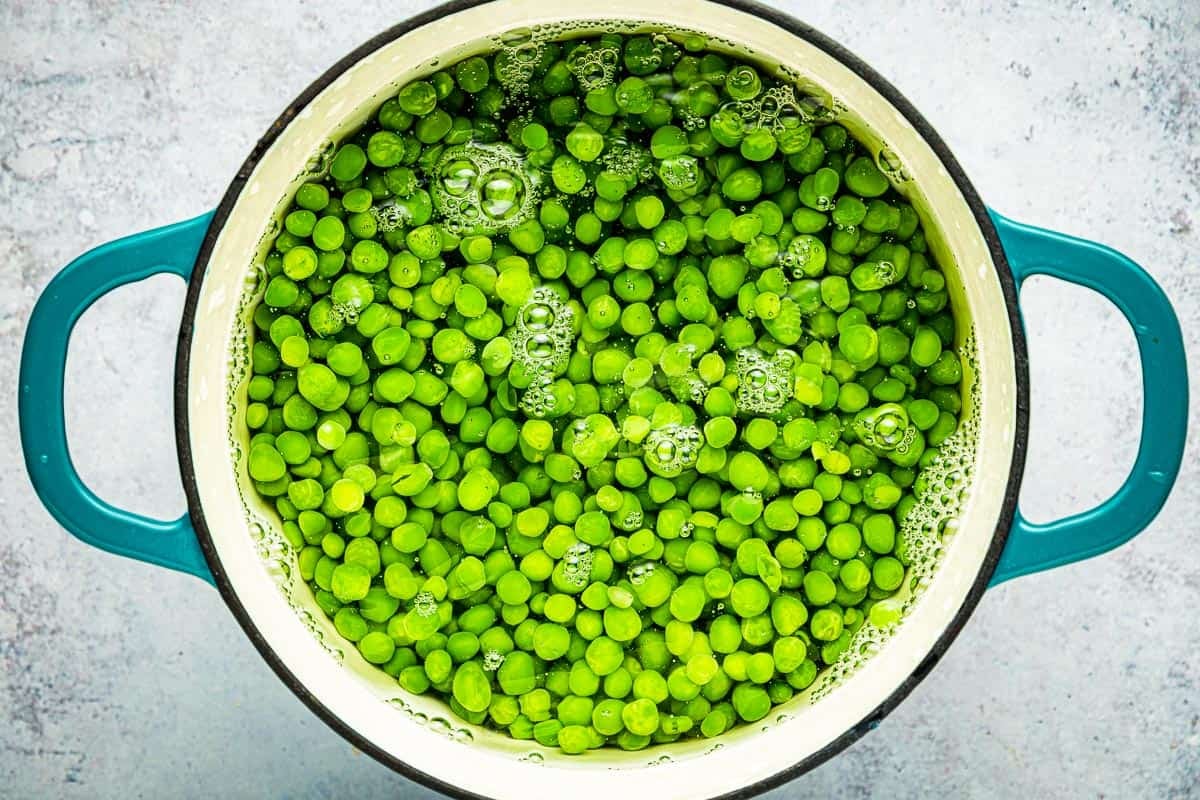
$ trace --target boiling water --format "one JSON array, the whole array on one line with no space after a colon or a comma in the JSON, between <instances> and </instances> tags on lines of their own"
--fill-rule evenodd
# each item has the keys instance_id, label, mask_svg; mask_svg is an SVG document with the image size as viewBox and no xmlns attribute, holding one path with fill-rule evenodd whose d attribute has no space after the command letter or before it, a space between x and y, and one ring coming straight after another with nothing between
<instances>
[{"instance_id":1,"label":"boiling water","mask_svg":"<svg viewBox=\"0 0 1200 800\"><path fill-rule=\"evenodd\" d=\"M894 597L897 621L881 626L865 621L839 660L822 671L815 683L791 702L815 702L828 695L884 645L920 600L953 536L972 482L979 437L980 385L974 335L969 333L958 350L964 369L964 404L957 431L940 445L936 461L923 469L919 501L898 531L898 547L908 568L906 586ZM321 647L340 663L345 656L325 615L311 612L312 598L295 568L295 551L284 538L276 518L249 486L246 470L246 432L240 421L245 411L253 310L262 296L264 269L258 262L248 270L230 338L226 407L230 453L244 515L257 553L274 582ZM534 215L545 188L538 175L510 145L466 143L443 151L427 184L441 219L462 233L501 234ZM533 416L545 416L553 400L550 390L555 378L563 373L576 345L571 307L550 289L536 288L506 333L514 345L514 359L533 377L521 398L521 409ZM789 86L769 90L753 101L728 104L724 111L738 116L747 130L762 126L779 132L802 118L836 120L846 110L837 98L824 97L800 75L785 69L775 71L800 86L799 94ZM737 409L748 414L772 414L780 409L790 391L787 376L797 354L787 349L768 355L752 347L736 352L733 368L739 379ZM497 78L518 104L546 41L582 35L566 23L513 30L493 40L499 58ZM701 437L696 427L679 425L651 433L643 445L658 474L671 476L693 466ZM612 83L619 53L601 45L574 50L569 68L582 86L602 89ZM648 153L636 144L608 146L600 162L613 173L648 178L653 167ZM386 700L419 724L459 742L472 741L471 731L441 717L418 712L405 697L389 696ZM895 151L883 143L875 156L880 168L899 189L911 178ZM735 43L680 29L663 29L656 37L667 37L746 55ZM667 162L659 173L665 184L688 185L694 178L695 160L686 156ZM292 185L326 175L336 144L330 140L314 152L307 169ZM567 578L589 575L592 549L583 543L572 546L566 561ZM407 208L395 202L372 209L383 231L406 224ZM904 440L890 441L899 426L878 418L867 433L879 444L904 448ZM656 569L651 561L630 568L630 581L640 585ZM637 32L642 26L622 20L593 25L611 32ZM673 381L672 389L699 402L687 375ZM265 254L281 225L277 217L263 236L258 253ZM484 653L486 668L494 671L504 662L501 653ZM799 271L808 254L798 252L782 254ZM544 757L533 751L522 760L540 764ZM279 200L281 212L291 199L291 190ZM960 306L956 318L964 329L967 324ZM413 605L418 612L429 605L417 598ZM879 270L895 268L884 261ZM723 747L716 741L707 752Z\"/></svg>"}]
</instances>

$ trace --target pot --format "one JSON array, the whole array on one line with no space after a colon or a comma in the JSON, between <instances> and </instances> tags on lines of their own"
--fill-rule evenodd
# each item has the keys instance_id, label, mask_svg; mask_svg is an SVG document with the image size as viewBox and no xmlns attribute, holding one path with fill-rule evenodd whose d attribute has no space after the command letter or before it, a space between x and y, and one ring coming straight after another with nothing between
<instances>
[{"instance_id":1,"label":"pot","mask_svg":"<svg viewBox=\"0 0 1200 800\"><path fill-rule=\"evenodd\" d=\"M1131 259L1100 245L1014 222L986 209L941 138L895 88L848 51L794 19L743 0L608 0L602 12L584 0L459 0L406 21L356 49L308 88L269 129L235 177L215 212L101 246L70 263L46 288L32 313L21 363L20 425L27 468L41 500L63 526L84 541L110 551L199 576L217 587L242 628L283 681L318 715L360 749L426 785L460 797L615 797L698 798L751 795L802 773L849 745L897 705L945 652L989 585L1101 553L1126 541L1148 525L1167 497L1182 458L1188 392L1181 333L1162 290ZM246 438L235 422L245 403L248 309L259 288L254 264L261 264L289 199L330 143L357 127L401 85L451 60L494 49L501 32L565 22L582 34L643 25L698 30L719 38L710 44L788 69L805 89L835 108L842 123L872 148L925 223L930 245L946 269L967 369L963 437L938 477L946 482L946 500L924 520L905 617L895 628L856 639L849 656L807 690L757 724L738 728L715 740L693 740L632 753L604 750L574 758L461 722L434 698L410 696L340 639L300 578L273 514L255 495L245 472ZM1027 444L1029 384L1017 290L1032 274L1047 274L1093 289L1115 303L1134 328L1142 364L1144 406L1140 450L1129 477L1114 496L1093 510L1046 524L1029 523L1016 508ZM189 282L176 364L176 421L181 472L189 513L173 521L152 520L108 505L81 483L68 454L63 415L63 372L71 328L86 308L110 289L166 271Z\"/></svg>"}]
</instances>

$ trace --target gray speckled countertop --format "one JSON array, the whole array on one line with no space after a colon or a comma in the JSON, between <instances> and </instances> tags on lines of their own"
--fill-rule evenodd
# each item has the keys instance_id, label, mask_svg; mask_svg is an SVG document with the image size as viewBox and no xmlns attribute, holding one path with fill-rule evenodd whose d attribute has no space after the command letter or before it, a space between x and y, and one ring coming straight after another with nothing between
<instances>
[{"instance_id":1,"label":"gray speckled countertop","mask_svg":"<svg viewBox=\"0 0 1200 800\"><path fill-rule=\"evenodd\" d=\"M15 379L24 324L37 294L60 266L91 245L212 208L257 137L292 97L350 48L429 3L275 2L215 0L196 10L165 2L3 0L0 4L0 374L10 375L0 412L0 797L124 798L137 797L433 797L355 750L308 712L262 662L214 591L194 579L91 550L64 533L35 500L16 447ZM902 706L850 749L771 797L1200 797L1200 463L1194 441L1173 496L1157 521L1131 544L1096 560L1011 582L989 592L953 648ZM852 3L789 3L777 3L845 44L893 81L939 129L988 203L1014 217L1112 244L1141 262L1172 295L1189 342L1192 377L1200 380L1200 4L1186 0L928 3L862 0ZM1032 437L1022 505L1040 520L1087 507L1113 491L1132 462L1141 403L1132 334L1107 302L1069 285L1035 279L1024 292L1032 361ZM71 440L82 473L100 493L135 510L167 516L183 509L171 434L171 370L183 286L161 276L106 298L84 317L72 346L67 400Z\"/></svg>"}]
</instances>

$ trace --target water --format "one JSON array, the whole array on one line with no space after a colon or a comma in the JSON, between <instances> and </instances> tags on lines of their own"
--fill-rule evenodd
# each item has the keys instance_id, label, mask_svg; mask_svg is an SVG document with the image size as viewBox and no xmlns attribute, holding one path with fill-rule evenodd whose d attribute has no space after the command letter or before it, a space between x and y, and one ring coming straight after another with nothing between
<instances>
[{"instance_id":1,"label":"water","mask_svg":"<svg viewBox=\"0 0 1200 800\"><path fill-rule=\"evenodd\" d=\"M683 155L665 159L661 162L658 173L663 184L667 189L680 191L692 188L699 182L701 169L699 163L695 157L687 155Z\"/></svg>"},{"instance_id":2,"label":"water","mask_svg":"<svg viewBox=\"0 0 1200 800\"><path fill-rule=\"evenodd\" d=\"M655 570L655 562L646 561L629 568L628 574L630 582L635 586L643 584Z\"/></svg>"},{"instance_id":3,"label":"water","mask_svg":"<svg viewBox=\"0 0 1200 800\"><path fill-rule=\"evenodd\" d=\"M806 235L799 235L792 239L779 257L780 268L791 271L793 279L802 279L806 277L812 272L817 272L824 267L827 256L824 244L814 237ZM831 207L833 201L829 198L824 198L825 204ZM818 203L821 204L822 198L818 196Z\"/></svg>"},{"instance_id":4,"label":"water","mask_svg":"<svg viewBox=\"0 0 1200 800\"><path fill-rule=\"evenodd\" d=\"M607 170L627 179L634 178L641 180L650 180L653 175L653 161L649 152L639 145L630 143L622 139L616 139L608 144L605 151L601 157L601 162Z\"/></svg>"},{"instance_id":5,"label":"water","mask_svg":"<svg viewBox=\"0 0 1200 800\"><path fill-rule=\"evenodd\" d=\"M733 106L741 116L747 132L758 129L765 129L777 132L800 125L811 117L797 100L794 89L789 86L777 86L769 89L754 99L735 102Z\"/></svg>"},{"instance_id":6,"label":"water","mask_svg":"<svg viewBox=\"0 0 1200 800\"><path fill-rule=\"evenodd\" d=\"M544 178L507 144L469 143L448 148L424 176L420 197L434 203L438 222L444 221L459 233L503 233L535 215L544 191ZM938 459L923 472L927 489L901 529L914 594L905 602L905 613L929 581L946 546L954 537L961 507L972 478L973 456L978 433L976 388L968 382L972 392L958 432L939 448ZM552 291L535 302L537 289L506 334L515 342L515 358L537 376L521 399L527 414L546 415L552 401L549 390L575 347L570 310ZM795 355L770 355L754 350L737 356L738 410L745 414L775 413L791 393L791 373ZM264 520L256 549L271 575L319 643L338 661L344 654L330 643L341 639L321 632L328 620L303 608L312 600L293 567L295 554L278 534L278 519ZM761 126L777 132L804 122L833 119L844 109L836 99L815 100L782 86L734 107L748 130ZM565 25L523 28L497 39L497 49L505 55L496 78L509 91L508 108L519 110L534 64L543 56L546 41L574 33ZM261 294L261 264L248 269L250 275L231 336L231 377L227 393L231 421L238 421L238 399L244 401L252 326L247 324L253 303ZM571 55L568 66L581 85L602 88L611 84L620 55L615 48L598 45ZM656 180L648 153L638 145L616 139L609 142L598 166L631 178ZM835 686L876 649L884 634L867 623L842 661L818 681L814 697ZM371 211L381 231L398 230L413 223L413 203L396 197L377 204ZM911 440L912 427L882 414L872 424L873 441L902 450ZM880 168L894 183L908 179L897 154L884 144L875 155ZM664 434L648 456L666 465L686 455L680 441ZM310 178L325 176L335 145L327 141L307 166ZM244 478L243 430L230 425L232 468ZM573 575L590 573L591 552L586 544L564 558ZM687 161L673 161L666 170L671 181L684 182L699 178ZM426 591L412 600L417 613L437 614L437 601ZM634 583L643 583L655 568L654 562L642 562L627 573ZM434 731L446 733L444 720L415 714ZM449 728L449 736L460 742L472 738L468 730ZM346 323L355 324L357 308L337 309ZM502 662L502 653L484 652L484 664ZM247 519L260 519L243 494L242 500ZM630 30L630 23L613 22L611 30ZM698 403L704 400L688 386L684 391ZM679 533L687 537L695 528L689 521ZM895 266L882 261L880 278ZM964 362L978 369L964 348Z\"/></svg>"}]
</instances>

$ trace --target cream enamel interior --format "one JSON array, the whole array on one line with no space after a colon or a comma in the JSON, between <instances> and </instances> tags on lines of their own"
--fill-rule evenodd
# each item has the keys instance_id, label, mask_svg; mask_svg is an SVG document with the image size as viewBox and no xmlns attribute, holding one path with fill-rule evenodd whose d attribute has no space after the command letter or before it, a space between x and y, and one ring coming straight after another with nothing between
<instances>
[{"instance_id":1,"label":"cream enamel interior","mask_svg":"<svg viewBox=\"0 0 1200 800\"><path fill-rule=\"evenodd\" d=\"M745 12L700 0L608 0L599 18L595 5L581 0L500 0L444 16L394 40L357 63L317 96L281 134L259 162L220 233L201 285L190 357L188 417L199 499L219 559L237 596L269 646L303 686L334 715L382 751L439 780L487 797L545 797L567 793L576 798L638 797L697 798L722 795L776 774L824 747L867 716L917 667L958 611L977 576L1000 515L1014 443L1016 389L1013 350L1006 305L986 244L967 204L932 149L892 105L839 61L780 27ZM275 518L237 478L239 449L229 441L230 356L240 337L238 300L269 246L269 231L291 197L309 160L328 142L355 128L402 84L468 54L494 49L493 36L514 27L571 21L584 33L588 22L617 19L696 29L747 48L757 61L789 67L819 96L834 97L845 109L840 120L875 149L885 142L899 157L911 179L902 188L918 208L960 309L969 309L980 366L980 441L970 495L934 580L885 647L827 697L814 703L799 697L764 720L713 741L702 740L632 753L603 750L572 758L457 721L438 700L410 697L341 642L294 572L290 578L262 557L277 538L255 526ZM243 495L257 511L258 521L244 512ZM409 713L388 701L403 697Z\"/></svg>"}]
</instances>

